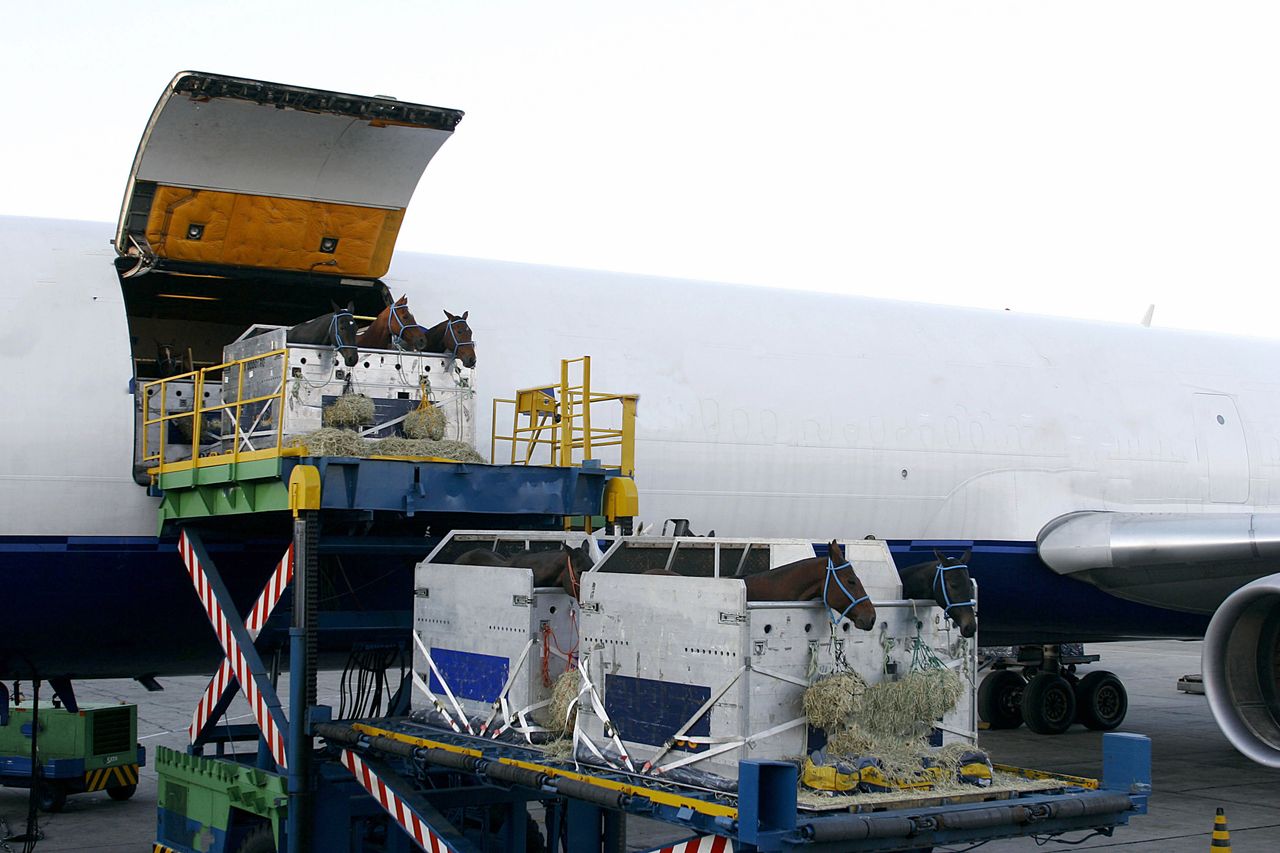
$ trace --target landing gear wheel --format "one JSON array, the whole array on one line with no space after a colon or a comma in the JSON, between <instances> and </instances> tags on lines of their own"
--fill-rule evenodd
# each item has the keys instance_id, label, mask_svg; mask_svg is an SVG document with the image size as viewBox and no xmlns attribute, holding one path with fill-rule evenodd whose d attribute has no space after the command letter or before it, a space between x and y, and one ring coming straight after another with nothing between
<instances>
[{"instance_id":1,"label":"landing gear wheel","mask_svg":"<svg viewBox=\"0 0 1280 853\"><path fill-rule=\"evenodd\" d=\"M131 798L136 792L137 788L136 784L125 785L107 788L107 793L110 798L115 801L125 801Z\"/></svg>"},{"instance_id":2,"label":"landing gear wheel","mask_svg":"<svg viewBox=\"0 0 1280 853\"><path fill-rule=\"evenodd\" d=\"M67 796L66 790L61 783L42 779L37 790L37 804L40 810L49 813L56 813L61 811L65 805Z\"/></svg>"},{"instance_id":3,"label":"landing gear wheel","mask_svg":"<svg viewBox=\"0 0 1280 853\"><path fill-rule=\"evenodd\" d=\"M1021 707L1023 716L1028 728L1039 734L1061 734L1069 728L1075 719L1076 709L1075 694L1070 684L1062 676L1052 673L1041 673L1030 681L1023 693Z\"/></svg>"},{"instance_id":4,"label":"landing gear wheel","mask_svg":"<svg viewBox=\"0 0 1280 853\"><path fill-rule=\"evenodd\" d=\"M250 832L242 841L234 853L276 853L276 845L272 827L268 825L262 825Z\"/></svg>"},{"instance_id":5,"label":"landing gear wheel","mask_svg":"<svg viewBox=\"0 0 1280 853\"><path fill-rule=\"evenodd\" d=\"M1023 714L1021 703L1026 682L1020 674L1012 670L1005 669L992 671L983 681L978 690L977 699L978 708L981 719L988 723L991 729L1015 729L1023 723Z\"/></svg>"},{"instance_id":6,"label":"landing gear wheel","mask_svg":"<svg viewBox=\"0 0 1280 853\"><path fill-rule=\"evenodd\" d=\"M1075 686L1078 721L1093 730L1109 731L1118 727L1123 721L1127 713L1127 693L1120 679L1109 671L1096 671L1088 674Z\"/></svg>"}]
</instances>

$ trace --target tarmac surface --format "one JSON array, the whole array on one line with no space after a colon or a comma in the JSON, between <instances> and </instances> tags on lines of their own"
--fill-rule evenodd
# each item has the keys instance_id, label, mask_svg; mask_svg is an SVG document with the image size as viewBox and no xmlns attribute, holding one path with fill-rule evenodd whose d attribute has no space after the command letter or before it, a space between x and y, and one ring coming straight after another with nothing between
<instances>
[{"instance_id":1,"label":"tarmac surface","mask_svg":"<svg viewBox=\"0 0 1280 853\"><path fill-rule=\"evenodd\" d=\"M1056 840L1041 844L1030 838L991 842L980 848L984 851L1099 849L1172 853L1208 852L1216 807L1225 808L1234 853L1269 853L1280 850L1280 772L1255 765L1235 752L1216 727L1203 696L1184 694L1174 687L1179 676L1199 671L1200 643L1161 641L1091 645L1087 651L1104 656L1099 665L1120 675L1129 692L1130 709L1122 730L1150 735L1153 745L1153 793L1149 812L1116 829L1113 837L1096 836L1070 846ZM151 850L156 828L156 774L150 765L142 770L137 794L126 803L113 802L103 792L70 796L63 813L39 816L44 839L35 848L42 853L58 851L93 851L97 853L141 853ZM139 704L139 739L148 750L148 763L157 744L182 749L195 700L207 681L202 678L164 678L165 692L149 693L133 681L81 682L75 688L82 702L133 702ZM1090 777L1101 777L1101 734L1077 726L1058 737L1039 736L1025 730L982 732L980 742L996 762ZM0 836L24 831L26 818L27 791L0 787ZM629 848L642 851L683 836L666 825L635 819L628 824ZM337 674L322 675L320 701L338 706ZM233 706L234 722L248 722L247 707ZM1084 834L1075 833L1066 841L1079 842ZM11 843L12 850L21 851L22 843ZM970 849L964 846L938 850Z\"/></svg>"}]
</instances>

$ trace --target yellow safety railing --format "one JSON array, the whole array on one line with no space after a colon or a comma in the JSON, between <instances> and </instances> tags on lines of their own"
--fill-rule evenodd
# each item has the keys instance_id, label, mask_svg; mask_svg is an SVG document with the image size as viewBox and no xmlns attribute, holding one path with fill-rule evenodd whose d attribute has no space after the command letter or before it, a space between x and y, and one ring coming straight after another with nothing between
<instances>
[{"instance_id":1,"label":"yellow safety railing","mask_svg":"<svg viewBox=\"0 0 1280 853\"><path fill-rule=\"evenodd\" d=\"M509 443L511 464L549 464L563 466L581 465L584 459L597 459L603 467L616 469L625 476L633 476L635 467L634 431L638 395L594 392L591 388L591 357L561 360L560 383L516 391L516 399L494 399L492 409L491 462L496 462L499 442ZM500 406L512 405L511 434L499 435ZM615 463L598 460L599 451L618 447ZM621 406L615 415L600 412L610 402Z\"/></svg>"},{"instance_id":2,"label":"yellow safety railing","mask_svg":"<svg viewBox=\"0 0 1280 853\"><path fill-rule=\"evenodd\" d=\"M280 349L248 357L145 383L143 387L142 460L153 474L253 460L282 455L285 384L287 349ZM279 359L281 381L273 392L248 398L243 397L246 372L261 363L264 367L273 359ZM201 451L201 441L208 416L216 416L219 423L232 425L231 435L217 434L218 447ZM191 391L191 408L170 407L168 389L176 385ZM165 441L173 425L182 423L178 433L186 432L190 439L182 442ZM261 404L247 429L242 425L245 408ZM187 455L179 459L166 458L166 447L183 447ZM206 386L220 389L217 401L205 401ZM229 402L223 402L228 381L235 383L235 397ZM274 422L273 429L265 434L259 425ZM270 446L254 446L254 440L269 439ZM157 427L156 438L152 438L152 427ZM211 374L218 381L210 381Z\"/></svg>"}]
</instances>

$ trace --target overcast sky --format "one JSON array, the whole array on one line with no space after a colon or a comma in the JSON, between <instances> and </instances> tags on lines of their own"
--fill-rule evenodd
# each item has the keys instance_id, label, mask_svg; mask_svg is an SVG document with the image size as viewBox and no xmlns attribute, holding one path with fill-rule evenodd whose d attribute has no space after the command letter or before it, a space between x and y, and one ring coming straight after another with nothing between
<instances>
[{"instance_id":1,"label":"overcast sky","mask_svg":"<svg viewBox=\"0 0 1280 853\"><path fill-rule=\"evenodd\" d=\"M177 70L194 69L460 108L467 116L426 173L405 220L400 248L427 252L881 296L1137 323L1152 302L1156 325L1278 336L1280 200L1280 6L1271 3L1137 2L668 2L232 3L211 2L139 7L105 3L20 3L6 8L0 55L6 85L0 213L114 221L137 141L163 87Z\"/></svg>"}]
</instances>

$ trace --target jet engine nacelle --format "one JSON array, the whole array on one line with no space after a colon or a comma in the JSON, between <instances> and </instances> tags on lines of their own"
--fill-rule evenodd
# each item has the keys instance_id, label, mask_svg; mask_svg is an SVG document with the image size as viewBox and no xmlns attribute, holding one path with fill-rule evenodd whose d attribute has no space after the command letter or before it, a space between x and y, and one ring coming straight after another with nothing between
<instances>
[{"instance_id":1,"label":"jet engine nacelle","mask_svg":"<svg viewBox=\"0 0 1280 853\"><path fill-rule=\"evenodd\" d=\"M1206 696L1217 723L1230 742L1247 757L1269 767L1280 768L1280 574L1273 574L1246 585L1229 596L1217 610L1206 633L1202 655L1202 675Z\"/></svg>"}]
</instances>

